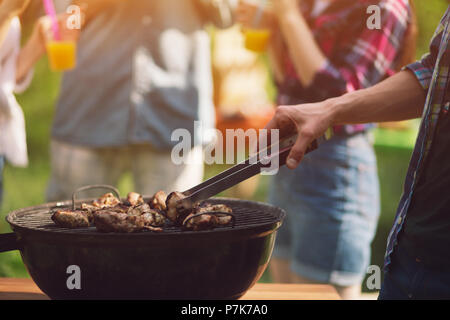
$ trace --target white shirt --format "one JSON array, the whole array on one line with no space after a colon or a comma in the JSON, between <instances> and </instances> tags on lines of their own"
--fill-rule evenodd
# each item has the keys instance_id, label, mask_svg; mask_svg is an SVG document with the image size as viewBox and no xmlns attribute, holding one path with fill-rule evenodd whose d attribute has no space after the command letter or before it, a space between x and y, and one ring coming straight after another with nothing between
<instances>
[{"instance_id":1,"label":"white shirt","mask_svg":"<svg viewBox=\"0 0 450 320\"><path fill-rule=\"evenodd\" d=\"M20 46L21 28L19 19L16 17L11 21L9 29L4 40L0 45L0 155L4 155L10 164L17 166L26 166L28 162L25 126L25 122L23 112L16 100L14 93L19 93L25 90L31 81L32 77L31 71L20 84L16 84L16 68L17 60L20 50Z\"/></svg>"}]
</instances>

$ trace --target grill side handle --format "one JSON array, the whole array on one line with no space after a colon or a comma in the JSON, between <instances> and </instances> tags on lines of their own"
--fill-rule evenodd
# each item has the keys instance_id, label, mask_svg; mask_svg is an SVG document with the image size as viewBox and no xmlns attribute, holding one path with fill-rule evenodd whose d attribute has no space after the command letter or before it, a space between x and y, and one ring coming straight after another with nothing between
<instances>
[{"instance_id":1,"label":"grill side handle","mask_svg":"<svg viewBox=\"0 0 450 320\"><path fill-rule=\"evenodd\" d=\"M15 233L8 233L6 234L0 234L0 252L5 252L10 251L17 250L21 249Z\"/></svg>"}]
</instances>

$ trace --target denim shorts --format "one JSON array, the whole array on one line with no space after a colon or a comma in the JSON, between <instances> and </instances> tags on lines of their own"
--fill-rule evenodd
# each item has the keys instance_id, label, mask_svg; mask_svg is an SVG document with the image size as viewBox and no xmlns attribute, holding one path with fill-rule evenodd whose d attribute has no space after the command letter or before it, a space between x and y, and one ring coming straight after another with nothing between
<instances>
[{"instance_id":1,"label":"denim shorts","mask_svg":"<svg viewBox=\"0 0 450 320\"><path fill-rule=\"evenodd\" d=\"M291 260L292 271L302 277L319 282L343 286L357 285L362 282L370 261L371 245L376 230L379 214L379 184L377 170L376 158L368 133L362 133L351 136L336 136L323 144L315 151L306 155L298 168L292 171L283 166L278 174L272 177L269 193L269 203L287 210L286 220L278 232L273 257Z\"/></svg>"}]
</instances>

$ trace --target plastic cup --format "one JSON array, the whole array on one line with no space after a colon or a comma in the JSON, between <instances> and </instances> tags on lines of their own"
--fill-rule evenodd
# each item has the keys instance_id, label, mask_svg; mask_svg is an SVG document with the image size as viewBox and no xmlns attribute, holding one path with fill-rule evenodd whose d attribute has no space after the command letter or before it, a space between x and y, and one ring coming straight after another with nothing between
<instances>
[{"instance_id":1,"label":"plastic cup","mask_svg":"<svg viewBox=\"0 0 450 320\"><path fill-rule=\"evenodd\" d=\"M76 64L76 43L72 41L49 41L46 46L48 57L51 69L54 71L66 71L75 68Z\"/></svg>"},{"instance_id":2,"label":"plastic cup","mask_svg":"<svg viewBox=\"0 0 450 320\"><path fill-rule=\"evenodd\" d=\"M260 53L265 52L267 49L268 44L271 34L270 30L264 29L253 29L247 28L249 29L244 29L243 31L245 38L245 48L252 51Z\"/></svg>"}]
</instances>

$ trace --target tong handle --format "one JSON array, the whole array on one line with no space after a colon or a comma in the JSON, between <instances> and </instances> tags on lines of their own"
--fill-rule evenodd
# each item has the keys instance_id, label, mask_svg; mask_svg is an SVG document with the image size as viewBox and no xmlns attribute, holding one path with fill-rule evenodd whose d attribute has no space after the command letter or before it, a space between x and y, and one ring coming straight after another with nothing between
<instances>
[{"instance_id":1,"label":"tong handle","mask_svg":"<svg viewBox=\"0 0 450 320\"><path fill-rule=\"evenodd\" d=\"M202 189L230 175L234 172L237 172L245 168L249 164L254 163L260 161L261 155L260 157L262 151L258 151L260 152L252 156L251 156L242 162L237 164L229 169L224 171L209 179L183 192L184 196L189 196ZM284 139L277 143L273 144L265 149L263 149L269 151L276 145L283 147L292 146L295 142L297 135L295 135ZM284 165L286 161L284 158L284 163L280 165ZM287 152L286 158L288 154Z\"/></svg>"},{"instance_id":2,"label":"tong handle","mask_svg":"<svg viewBox=\"0 0 450 320\"><path fill-rule=\"evenodd\" d=\"M285 164L292 147L292 144L275 153L273 153L264 158L260 157L260 154L250 158L239 164L206 181L203 183L185 192L186 198L182 200L182 207L189 208L195 203L215 195L247 179L260 173L263 168L268 168L274 159L278 158L279 167L285 165ZM317 148L317 144L313 144L308 150L308 152L315 150ZM253 157L259 157L256 159Z\"/></svg>"},{"instance_id":3,"label":"tong handle","mask_svg":"<svg viewBox=\"0 0 450 320\"><path fill-rule=\"evenodd\" d=\"M193 204L206 199L219 193L257 174L261 173L261 169L269 167L272 160L278 157L278 161L279 167L285 165L289 154L298 136L293 134L293 136L283 139L277 143L273 144L254 155L248 158L244 161L190 189L182 193L187 197L180 201L182 206L186 208L192 207ZM332 134L331 128L324 136L314 140L307 150L306 153L316 150L321 143L331 138ZM277 153L271 153L275 146L277 146ZM263 159L262 154L263 150L267 154Z\"/></svg>"}]
</instances>

